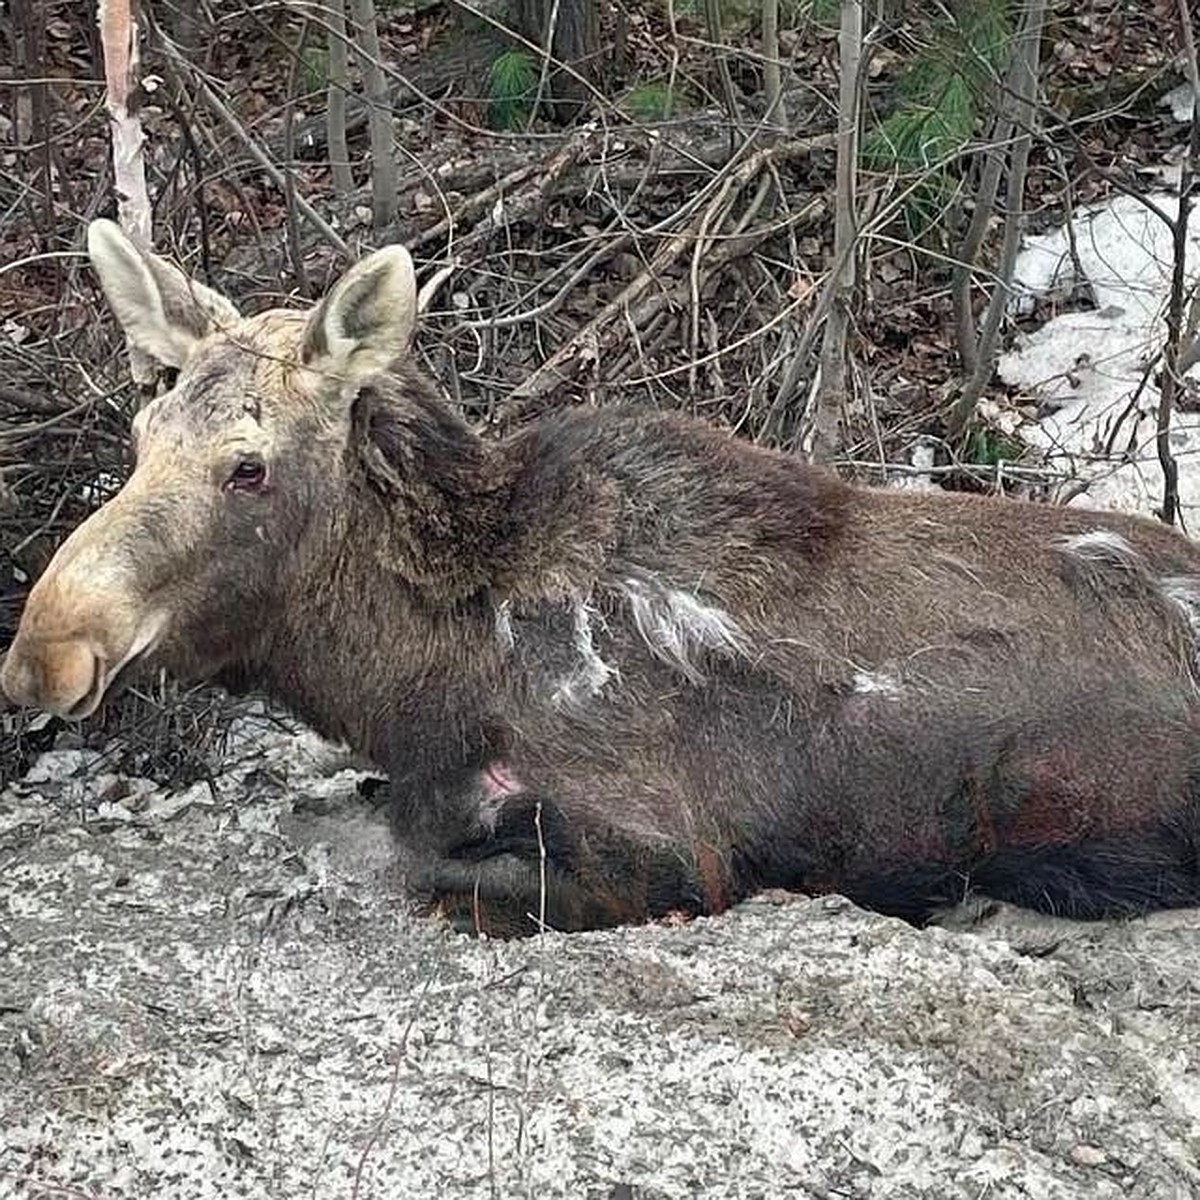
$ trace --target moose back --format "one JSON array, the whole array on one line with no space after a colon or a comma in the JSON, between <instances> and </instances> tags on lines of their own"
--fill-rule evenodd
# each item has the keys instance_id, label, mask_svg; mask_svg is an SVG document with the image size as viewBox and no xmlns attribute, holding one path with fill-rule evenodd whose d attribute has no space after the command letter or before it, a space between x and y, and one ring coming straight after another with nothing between
<instances>
[{"instance_id":1,"label":"moose back","mask_svg":"<svg viewBox=\"0 0 1200 1200\"><path fill-rule=\"evenodd\" d=\"M484 440L445 404L406 356L418 306L411 259L395 245L363 258L312 311L275 310L243 319L230 302L98 220L89 229L90 257L129 342L178 371L177 383L134 418L135 468L124 489L69 537L33 589L0 679L12 700L82 719L135 668L151 666L266 692L324 733L363 751L389 772L394 830L405 848L413 890L469 922L507 933L544 922L566 930L723 909L761 887L840 892L865 905L918 922L973 893L1090 919L1200 902L1200 694L1197 689L1200 553L1182 536L1138 518L989 499L865 490L677 415L612 408L571 410L502 439Z\"/></svg>"}]
</instances>

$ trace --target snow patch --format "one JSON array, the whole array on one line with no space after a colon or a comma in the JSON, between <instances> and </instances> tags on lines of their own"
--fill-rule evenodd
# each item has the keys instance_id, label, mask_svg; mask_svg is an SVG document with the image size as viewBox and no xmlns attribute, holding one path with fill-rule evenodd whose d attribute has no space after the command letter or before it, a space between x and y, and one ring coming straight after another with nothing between
<instances>
[{"instance_id":1,"label":"snow patch","mask_svg":"<svg viewBox=\"0 0 1200 1200\"><path fill-rule=\"evenodd\" d=\"M1064 313L1022 339L998 363L1003 381L1041 398L1048 414L1020 426L1020 435L1043 452L1051 468L1087 480L1087 491L1075 500L1085 507L1153 512L1162 500L1162 478L1155 445L1155 415L1159 395L1152 379L1165 334L1164 316L1172 269L1171 229L1154 208L1173 217L1179 204L1176 196L1159 190L1140 198L1123 195L1079 211L1070 228L1028 238L1016 265L1013 312L1029 311L1035 297L1055 296L1084 282L1094 298L1095 310ZM1177 411L1172 419L1171 446L1180 467L1179 493L1184 520L1195 526L1200 517L1200 414ZM1188 245L1188 275L1194 279L1200 269L1200 233L1194 226Z\"/></svg>"},{"instance_id":2,"label":"snow patch","mask_svg":"<svg viewBox=\"0 0 1200 1200\"><path fill-rule=\"evenodd\" d=\"M1193 91L1190 83L1184 82L1166 93L1159 101L1160 107L1169 109L1174 120L1181 123L1191 123L1195 101Z\"/></svg>"}]
</instances>

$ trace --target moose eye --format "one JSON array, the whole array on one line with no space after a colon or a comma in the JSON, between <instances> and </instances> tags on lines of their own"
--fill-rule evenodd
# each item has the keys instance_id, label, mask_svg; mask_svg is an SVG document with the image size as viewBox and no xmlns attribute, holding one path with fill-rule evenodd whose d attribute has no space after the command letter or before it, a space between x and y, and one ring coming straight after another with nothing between
<instances>
[{"instance_id":1,"label":"moose eye","mask_svg":"<svg viewBox=\"0 0 1200 1200\"><path fill-rule=\"evenodd\" d=\"M261 490L266 482L267 474L266 465L260 459L249 458L238 460L225 485L227 491L253 492Z\"/></svg>"}]
</instances>

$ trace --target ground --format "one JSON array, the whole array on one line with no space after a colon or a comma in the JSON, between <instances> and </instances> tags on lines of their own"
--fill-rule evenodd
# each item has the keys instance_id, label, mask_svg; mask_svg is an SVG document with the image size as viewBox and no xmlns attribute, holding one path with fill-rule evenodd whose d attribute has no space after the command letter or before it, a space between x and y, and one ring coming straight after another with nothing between
<instances>
[{"instance_id":1,"label":"ground","mask_svg":"<svg viewBox=\"0 0 1200 1200\"><path fill-rule=\"evenodd\" d=\"M1200 1195L1200 1076L1197 1072L1200 913L1185 912L1133 923L1051 928L999 921L975 931L913 929L831 898L760 898L714 920L504 943L466 939L405 905L383 823L345 755L308 735L264 728L249 718L234 735L226 772L177 794L106 772L91 750L54 750L0 797L0 1196L97 1198L548 1197L648 1200L670 1197L1075 1197L1167 1200Z\"/></svg>"}]
</instances>

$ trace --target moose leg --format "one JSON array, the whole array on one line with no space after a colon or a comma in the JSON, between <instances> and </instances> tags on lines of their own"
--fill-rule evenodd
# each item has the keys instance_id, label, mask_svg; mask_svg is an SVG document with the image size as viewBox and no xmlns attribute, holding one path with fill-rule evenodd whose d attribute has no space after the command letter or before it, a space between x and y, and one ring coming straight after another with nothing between
<instances>
[{"instance_id":1,"label":"moose leg","mask_svg":"<svg viewBox=\"0 0 1200 1200\"><path fill-rule=\"evenodd\" d=\"M1071 844L1019 850L996 851L972 873L972 887L983 895L1053 915L1085 920L1142 915L1160 909L1200 905L1200 871L1197 835L1166 826L1154 830L1132 831L1127 835L1090 839Z\"/></svg>"},{"instance_id":2,"label":"moose leg","mask_svg":"<svg viewBox=\"0 0 1200 1200\"><path fill-rule=\"evenodd\" d=\"M611 828L577 827L555 802L525 796L502 811L492 832L431 859L413 882L460 929L502 936L530 934L543 927L569 932L645 921L671 913L698 914L726 906L711 903L696 866L674 846L649 846Z\"/></svg>"},{"instance_id":3,"label":"moose leg","mask_svg":"<svg viewBox=\"0 0 1200 1200\"><path fill-rule=\"evenodd\" d=\"M429 908L445 917L458 932L499 937L528 936L542 929L572 931L613 926L622 918L548 862L543 873L541 864L509 853L475 860L447 858L428 865L413 881L418 891L429 898Z\"/></svg>"}]
</instances>

